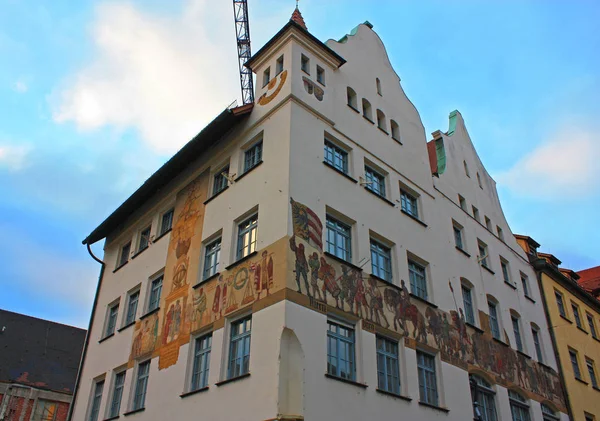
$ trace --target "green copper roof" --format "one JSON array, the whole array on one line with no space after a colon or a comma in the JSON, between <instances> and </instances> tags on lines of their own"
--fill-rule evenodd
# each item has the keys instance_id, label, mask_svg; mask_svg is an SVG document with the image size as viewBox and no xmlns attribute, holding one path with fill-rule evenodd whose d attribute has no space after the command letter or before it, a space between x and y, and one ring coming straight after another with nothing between
<instances>
[{"instance_id":1,"label":"green copper roof","mask_svg":"<svg viewBox=\"0 0 600 421\"><path fill-rule=\"evenodd\" d=\"M359 25L355 27L351 30L349 34L346 35L339 39L338 43L345 43L347 40L349 36L354 36L357 32L360 25L359 23ZM371 29L373 28L373 26L369 21L365 21L363 24L367 26Z\"/></svg>"},{"instance_id":2,"label":"green copper roof","mask_svg":"<svg viewBox=\"0 0 600 421\"><path fill-rule=\"evenodd\" d=\"M455 110L450 113L449 118L449 128L447 134L448 136L452 136L454 133L456 128L457 116L458 112L459 111Z\"/></svg>"},{"instance_id":3,"label":"green copper roof","mask_svg":"<svg viewBox=\"0 0 600 421\"><path fill-rule=\"evenodd\" d=\"M437 173L438 175L442 175L445 171L446 167L446 158L444 145L443 141L443 137L435 140L436 151L437 163Z\"/></svg>"}]
</instances>

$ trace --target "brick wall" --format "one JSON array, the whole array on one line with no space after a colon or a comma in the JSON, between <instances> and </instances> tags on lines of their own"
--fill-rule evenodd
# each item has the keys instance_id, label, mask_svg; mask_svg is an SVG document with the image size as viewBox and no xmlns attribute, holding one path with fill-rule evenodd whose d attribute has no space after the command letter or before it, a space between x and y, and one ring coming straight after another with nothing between
<instances>
[{"instance_id":1,"label":"brick wall","mask_svg":"<svg viewBox=\"0 0 600 421\"><path fill-rule=\"evenodd\" d=\"M9 401L7 404L4 421L30 421L35 410L35 400L19 396L6 396ZM57 402L56 416L55 421L66 421L69 407L69 403L54 401ZM0 404L3 400L5 394L0 394ZM54 402L53 400L45 399L47 401Z\"/></svg>"}]
</instances>

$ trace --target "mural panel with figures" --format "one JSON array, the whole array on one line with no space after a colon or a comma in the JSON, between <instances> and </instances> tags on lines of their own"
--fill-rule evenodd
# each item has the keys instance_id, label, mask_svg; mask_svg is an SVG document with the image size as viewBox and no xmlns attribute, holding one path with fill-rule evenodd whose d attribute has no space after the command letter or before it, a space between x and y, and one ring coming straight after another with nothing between
<instances>
[{"instance_id":1,"label":"mural panel with figures","mask_svg":"<svg viewBox=\"0 0 600 421\"><path fill-rule=\"evenodd\" d=\"M324 311L342 311L364 320L368 325L373 324L381 331L390 330L404 337L407 344L420 344L439 350L442 360L464 369L478 368L486 372L506 387L518 387L528 392L537 401L550 400L566 412L566 407L562 387L557 373L550 368L520 354L508 346L493 339L489 332L481 332L466 325L462 308L445 312L410 295L403 279L399 286L388 283L365 273L361 269L334 259L324 253L321 242L323 225L317 215L306 206L291 199L291 203L294 235L289 240L289 257L292 261L287 287L309 297L311 307Z\"/></svg>"}]
</instances>

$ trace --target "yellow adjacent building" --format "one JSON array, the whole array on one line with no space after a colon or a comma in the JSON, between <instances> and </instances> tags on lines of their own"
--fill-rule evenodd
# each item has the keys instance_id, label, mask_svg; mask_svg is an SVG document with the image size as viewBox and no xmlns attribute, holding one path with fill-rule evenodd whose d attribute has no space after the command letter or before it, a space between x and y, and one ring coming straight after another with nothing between
<instances>
[{"instance_id":1,"label":"yellow adjacent building","mask_svg":"<svg viewBox=\"0 0 600 421\"><path fill-rule=\"evenodd\" d=\"M579 275L571 270L559 268L561 261L551 254L537 252L539 244L529 237L516 235L517 241L526 252L536 272L542 293L542 300L546 311L550 333L565 389L567 402L573 421L600 421L600 302L578 285Z\"/></svg>"}]
</instances>

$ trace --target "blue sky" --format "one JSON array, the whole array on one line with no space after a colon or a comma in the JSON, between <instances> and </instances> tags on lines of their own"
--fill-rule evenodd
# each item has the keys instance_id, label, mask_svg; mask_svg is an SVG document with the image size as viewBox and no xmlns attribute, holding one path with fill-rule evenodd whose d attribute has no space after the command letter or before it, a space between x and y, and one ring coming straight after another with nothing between
<instances>
[{"instance_id":1,"label":"blue sky","mask_svg":"<svg viewBox=\"0 0 600 421\"><path fill-rule=\"evenodd\" d=\"M0 307L83 327L87 326L99 269L80 241L180 147L239 95L235 41L231 2L210 0L160 1L41 1L1 0L0 13L0 201ZM449 111L460 109L478 152L491 175L497 180L504 211L514 232L528 234L563 261L563 265L577 270L600 264L600 244L596 220L600 206L600 181L594 170L600 159L600 143L592 128L600 119L600 31L600 4L595 1L402 1L300 0L300 6L310 31L320 39L339 38L367 19L382 38L404 88L419 111L428 134L438 129L446 130ZM249 0L252 39L254 52L290 18L295 1ZM93 248L101 255L101 243Z\"/></svg>"}]
</instances>

